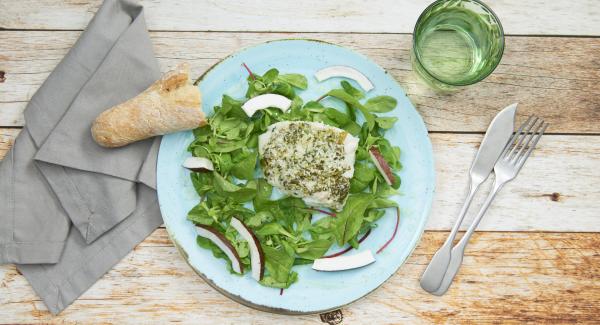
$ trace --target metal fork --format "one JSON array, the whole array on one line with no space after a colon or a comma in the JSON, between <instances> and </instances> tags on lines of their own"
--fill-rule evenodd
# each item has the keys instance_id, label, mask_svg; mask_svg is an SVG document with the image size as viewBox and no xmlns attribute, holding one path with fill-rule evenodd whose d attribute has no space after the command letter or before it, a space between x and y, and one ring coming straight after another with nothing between
<instances>
[{"instance_id":1,"label":"metal fork","mask_svg":"<svg viewBox=\"0 0 600 325\"><path fill-rule=\"evenodd\" d=\"M507 183L515 178L528 158L548 126L548 124L538 117L530 116L527 121L522 124L518 130L511 138L494 167L495 178L493 187L482 206L475 219L457 245L452 248L451 255L451 259L441 284L437 291L433 292L434 295L442 295L448 290L462 263L464 252L470 238L496 195L502 188Z\"/></svg>"}]
</instances>

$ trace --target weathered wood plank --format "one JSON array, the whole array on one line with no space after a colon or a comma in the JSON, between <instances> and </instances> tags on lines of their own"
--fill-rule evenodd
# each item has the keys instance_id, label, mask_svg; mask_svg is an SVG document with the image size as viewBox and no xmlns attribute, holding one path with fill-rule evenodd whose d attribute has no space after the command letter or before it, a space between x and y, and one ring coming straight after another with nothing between
<instances>
[{"instance_id":1,"label":"weathered wood plank","mask_svg":"<svg viewBox=\"0 0 600 325\"><path fill-rule=\"evenodd\" d=\"M442 232L426 232L417 248L409 259L392 278L372 294L342 310L345 324L369 323L378 324L474 323L478 324L506 322L521 323L595 323L600 309L600 287L596 284L600 273L600 234L582 233L476 233L467 251L463 266L453 285L444 297L434 297L420 289L418 279L434 251L440 246L448 233ZM52 317L24 279L13 266L0 266L0 307L0 320L9 323L33 323L48 322L83 323L106 322L121 324L176 321L209 324L238 324L242 323L263 324L321 324L318 315L295 317L268 314L250 309L229 300L208 286L189 268L169 242L164 229L158 229L78 300L57 317Z\"/></svg>"},{"instance_id":2,"label":"weathered wood plank","mask_svg":"<svg viewBox=\"0 0 600 325\"><path fill-rule=\"evenodd\" d=\"M281 1L273 0L229 2L184 0L168 1L158 1L142 0L141 3L145 6L148 26L151 30L206 31L250 31L339 32L400 33L411 33L419 15L431 1L427 0L413 1L401 1L387 0L368 2L355 0L339 2L311 0L299 1ZM532 0L524 2L517 0L487 1L499 17L507 34L580 35L600 35L600 7L595 0L560 0L549 3L544 0ZM83 29L96 11L102 1L4 0L0 3L0 27L15 29Z\"/></svg>"},{"instance_id":3,"label":"weathered wood plank","mask_svg":"<svg viewBox=\"0 0 600 325\"><path fill-rule=\"evenodd\" d=\"M191 62L193 74L198 75L223 58L241 48L274 39L289 38L316 38L352 48L368 56L387 70L398 80L422 115L431 131L456 131L483 132L496 112L501 108L513 102L520 102L520 115L537 114L544 117L551 125L549 133L600 133L600 123L590 122L600 119L600 61L595 59L600 55L600 38L518 37L508 37L505 54L501 64L493 74L483 82L450 95L438 95L421 83L411 71L409 55L411 40L409 35L359 34L322 34L231 33L179 32L154 32L152 36L155 51L164 71L183 60ZM0 31L0 70L5 71L5 82L0 84L0 126L23 126L22 112L28 100L76 40L79 32L42 32Z\"/></svg>"},{"instance_id":4,"label":"weathered wood plank","mask_svg":"<svg viewBox=\"0 0 600 325\"><path fill-rule=\"evenodd\" d=\"M16 137L19 133L21 129L0 129L0 160L4 158L4 157L8 151L12 146Z\"/></svg>"},{"instance_id":5,"label":"weathered wood plank","mask_svg":"<svg viewBox=\"0 0 600 325\"><path fill-rule=\"evenodd\" d=\"M505 186L496 198L479 226L480 230L499 231L600 231L600 201L599 173L600 159L600 136L560 136L548 135L543 138L517 178ZM434 230L448 230L453 226L463 201L467 188L467 176L470 165L482 138L480 135L450 134L430 134L436 163L436 193L433 207L427 229ZM466 230L491 187L492 176L477 194L462 228Z\"/></svg>"},{"instance_id":6,"label":"weathered wood plank","mask_svg":"<svg viewBox=\"0 0 600 325\"><path fill-rule=\"evenodd\" d=\"M496 199L480 225L479 230L500 231L596 231L600 232L600 186L600 175L597 170L600 165L600 136L569 136L549 135L544 137L518 178L506 186ZM466 188L468 167L483 136L475 134L430 134L434 149L437 175L436 193L433 207L427 227L428 230L447 230L452 227L464 198ZM0 129L0 158L3 154L18 130L13 129ZM469 225L485 195L482 191L478 196L464 224ZM489 180L487 187L492 184Z\"/></svg>"}]
</instances>

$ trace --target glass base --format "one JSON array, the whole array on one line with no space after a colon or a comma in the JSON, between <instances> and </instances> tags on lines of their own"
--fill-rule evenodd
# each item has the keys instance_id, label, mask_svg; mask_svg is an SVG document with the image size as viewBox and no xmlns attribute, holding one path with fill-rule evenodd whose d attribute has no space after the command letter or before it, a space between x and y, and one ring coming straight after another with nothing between
<instances>
[{"instance_id":1,"label":"glass base","mask_svg":"<svg viewBox=\"0 0 600 325\"><path fill-rule=\"evenodd\" d=\"M411 50L410 57L411 60L413 73L415 73L424 83L435 91L439 93L452 93L458 91L464 87L461 87L450 85L441 82L430 75L418 61L415 57L414 50Z\"/></svg>"}]
</instances>

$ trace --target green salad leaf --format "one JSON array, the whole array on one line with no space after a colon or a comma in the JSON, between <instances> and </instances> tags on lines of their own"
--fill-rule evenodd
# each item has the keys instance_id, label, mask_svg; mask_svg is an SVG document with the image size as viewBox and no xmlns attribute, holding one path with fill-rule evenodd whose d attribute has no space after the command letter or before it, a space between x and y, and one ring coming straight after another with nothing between
<instances>
[{"instance_id":1,"label":"green salad leaf","mask_svg":"<svg viewBox=\"0 0 600 325\"><path fill-rule=\"evenodd\" d=\"M343 101L352 108L357 109L361 112L367 123L369 130L373 129L375 125L375 119L374 115L370 113L368 109L367 109L352 95L348 93L343 89L333 89L326 94L329 96L334 97Z\"/></svg>"},{"instance_id":2,"label":"green salad leaf","mask_svg":"<svg viewBox=\"0 0 600 325\"><path fill-rule=\"evenodd\" d=\"M300 74L282 74L284 75L279 75L277 79L280 81L287 83L292 86L303 90L307 89L308 83L306 77Z\"/></svg>"},{"instance_id":3,"label":"green salad leaf","mask_svg":"<svg viewBox=\"0 0 600 325\"><path fill-rule=\"evenodd\" d=\"M395 98L388 96L378 96L369 99L364 105L365 109L370 112L377 113L384 113L392 111L397 105L397 101Z\"/></svg>"},{"instance_id":4,"label":"green salad leaf","mask_svg":"<svg viewBox=\"0 0 600 325\"><path fill-rule=\"evenodd\" d=\"M340 213L338 213L335 219L335 225L333 231L335 237L338 245L343 245L347 243L357 235L362 223L364 217L364 213L373 198L373 195L369 193L362 193L349 196L343 209Z\"/></svg>"}]
</instances>

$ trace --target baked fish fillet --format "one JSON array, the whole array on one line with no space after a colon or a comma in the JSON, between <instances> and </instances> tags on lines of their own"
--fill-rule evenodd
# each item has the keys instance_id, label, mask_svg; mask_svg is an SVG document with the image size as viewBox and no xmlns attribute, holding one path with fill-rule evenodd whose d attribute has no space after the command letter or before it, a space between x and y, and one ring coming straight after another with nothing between
<instances>
[{"instance_id":1,"label":"baked fish fillet","mask_svg":"<svg viewBox=\"0 0 600 325\"><path fill-rule=\"evenodd\" d=\"M310 206L328 207L337 210L342 210L350 189L350 180L353 176L356 151L360 140L343 130L317 122L285 122L272 124L265 133L259 136L259 151L262 170L268 183L276 187L286 194L301 198Z\"/></svg>"}]
</instances>

